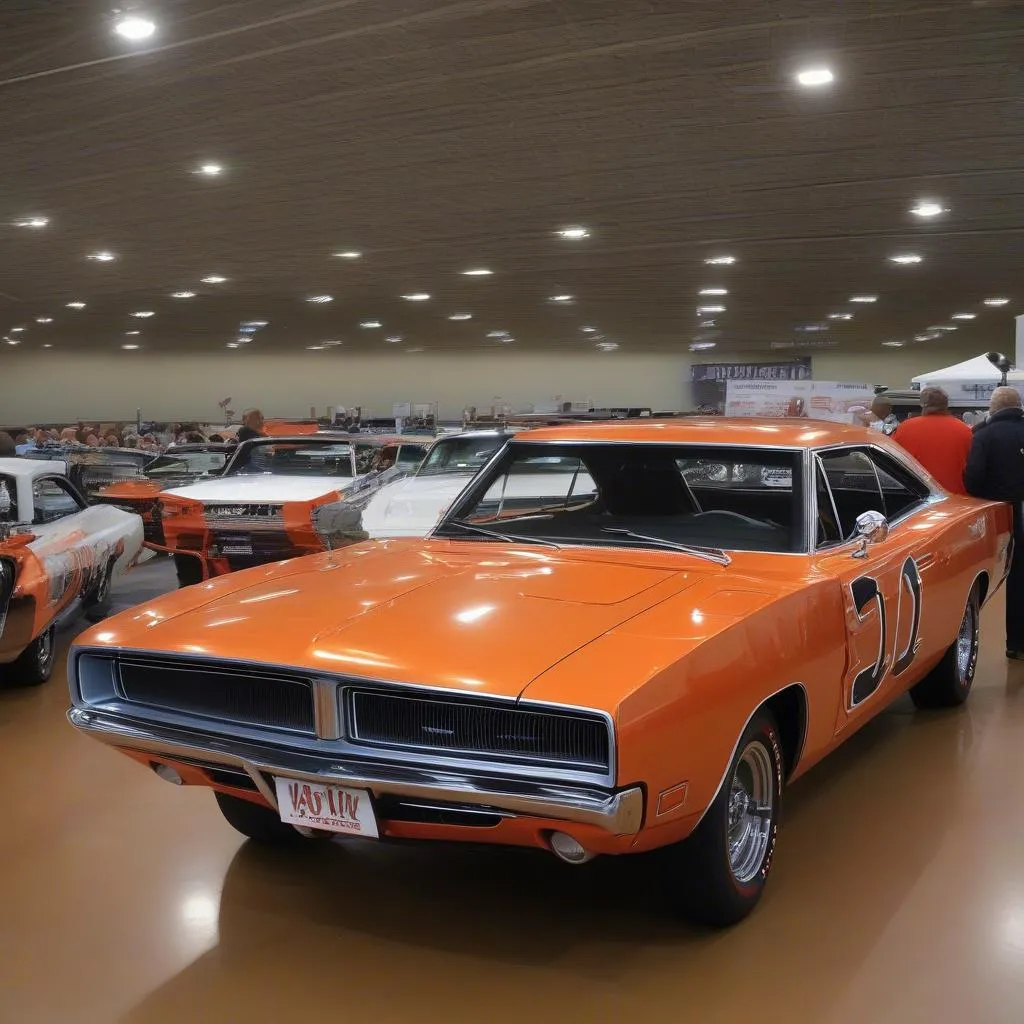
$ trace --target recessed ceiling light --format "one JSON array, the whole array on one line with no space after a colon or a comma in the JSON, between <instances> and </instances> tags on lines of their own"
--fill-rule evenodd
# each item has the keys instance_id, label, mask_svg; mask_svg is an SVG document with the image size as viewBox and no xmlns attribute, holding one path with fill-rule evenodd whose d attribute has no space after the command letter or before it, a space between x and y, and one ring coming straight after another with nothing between
<instances>
[{"instance_id":1,"label":"recessed ceiling light","mask_svg":"<svg viewBox=\"0 0 1024 1024\"><path fill-rule=\"evenodd\" d=\"M415 293L408 293L401 296L405 301L417 302L428 301L431 297L430 293L420 292Z\"/></svg>"},{"instance_id":2,"label":"recessed ceiling light","mask_svg":"<svg viewBox=\"0 0 1024 1024\"><path fill-rule=\"evenodd\" d=\"M362 252L354 250L345 250L333 254L335 257L345 259L356 259L361 258Z\"/></svg>"},{"instance_id":3,"label":"recessed ceiling light","mask_svg":"<svg viewBox=\"0 0 1024 1024\"><path fill-rule=\"evenodd\" d=\"M847 313L834 313L828 315L827 319L841 321L849 321L853 319L853 314Z\"/></svg>"},{"instance_id":4,"label":"recessed ceiling light","mask_svg":"<svg viewBox=\"0 0 1024 1024\"><path fill-rule=\"evenodd\" d=\"M325 294L309 296L305 301L315 304L326 304L333 301L333 296Z\"/></svg>"},{"instance_id":5,"label":"recessed ceiling light","mask_svg":"<svg viewBox=\"0 0 1024 1024\"><path fill-rule=\"evenodd\" d=\"M487 332L486 337L498 339L510 336L510 332L503 330L494 330Z\"/></svg>"},{"instance_id":6,"label":"recessed ceiling light","mask_svg":"<svg viewBox=\"0 0 1024 1024\"><path fill-rule=\"evenodd\" d=\"M462 272L462 276L471 276L476 277L489 276L493 274L492 270L485 268L472 268Z\"/></svg>"},{"instance_id":7,"label":"recessed ceiling light","mask_svg":"<svg viewBox=\"0 0 1024 1024\"><path fill-rule=\"evenodd\" d=\"M45 349L49 349L53 347L52 343L47 343L40 346Z\"/></svg>"},{"instance_id":8,"label":"recessed ceiling light","mask_svg":"<svg viewBox=\"0 0 1024 1024\"><path fill-rule=\"evenodd\" d=\"M5 343L11 346L16 346L20 344L20 340L8 338L5 338Z\"/></svg>"},{"instance_id":9,"label":"recessed ceiling light","mask_svg":"<svg viewBox=\"0 0 1024 1024\"><path fill-rule=\"evenodd\" d=\"M195 292L187 290L171 293L171 297L178 299L188 299L196 296Z\"/></svg>"},{"instance_id":10,"label":"recessed ceiling light","mask_svg":"<svg viewBox=\"0 0 1024 1024\"><path fill-rule=\"evenodd\" d=\"M590 233L587 228L580 226L573 226L557 230L558 237L570 240L578 240L590 237Z\"/></svg>"},{"instance_id":11,"label":"recessed ceiling light","mask_svg":"<svg viewBox=\"0 0 1024 1024\"><path fill-rule=\"evenodd\" d=\"M818 87L826 85L834 81L834 77L832 71L824 67L806 69L797 73L796 78L797 82L802 86L807 87Z\"/></svg>"},{"instance_id":12,"label":"recessed ceiling light","mask_svg":"<svg viewBox=\"0 0 1024 1024\"><path fill-rule=\"evenodd\" d=\"M156 24L149 19L138 15L126 15L118 20L114 26L115 33L127 40L133 42L138 42L152 37L156 30Z\"/></svg>"},{"instance_id":13,"label":"recessed ceiling light","mask_svg":"<svg viewBox=\"0 0 1024 1024\"><path fill-rule=\"evenodd\" d=\"M579 329L584 333L592 334L598 332L598 328L591 326L584 326Z\"/></svg>"},{"instance_id":14,"label":"recessed ceiling light","mask_svg":"<svg viewBox=\"0 0 1024 1024\"><path fill-rule=\"evenodd\" d=\"M237 349L242 346L237 342L226 342L226 347L230 349Z\"/></svg>"},{"instance_id":15,"label":"recessed ceiling light","mask_svg":"<svg viewBox=\"0 0 1024 1024\"><path fill-rule=\"evenodd\" d=\"M993 298L988 298L983 300L984 305L992 307L999 307L1008 304L1010 300L1008 298L1000 297Z\"/></svg>"},{"instance_id":16,"label":"recessed ceiling light","mask_svg":"<svg viewBox=\"0 0 1024 1024\"><path fill-rule=\"evenodd\" d=\"M878 295L854 295L848 300L852 303L874 303L878 300Z\"/></svg>"},{"instance_id":17,"label":"recessed ceiling light","mask_svg":"<svg viewBox=\"0 0 1024 1024\"><path fill-rule=\"evenodd\" d=\"M612 341L597 341L595 347L599 349L599 350L607 352L617 350L619 347L619 343Z\"/></svg>"},{"instance_id":18,"label":"recessed ceiling light","mask_svg":"<svg viewBox=\"0 0 1024 1024\"><path fill-rule=\"evenodd\" d=\"M24 326L17 326L10 328L10 333L17 333L24 332L25 329Z\"/></svg>"},{"instance_id":19,"label":"recessed ceiling light","mask_svg":"<svg viewBox=\"0 0 1024 1024\"><path fill-rule=\"evenodd\" d=\"M375 320L367 320L360 322L360 327L366 329L378 329L382 327L382 322Z\"/></svg>"},{"instance_id":20,"label":"recessed ceiling light","mask_svg":"<svg viewBox=\"0 0 1024 1024\"><path fill-rule=\"evenodd\" d=\"M927 329L928 331L951 332L956 331L958 328L952 325L930 325Z\"/></svg>"},{"instance_id":21,"label":"recessed ceiling light","mask_svg":"<svg viewBox=\"0 0 1024 1024\"><path fill-rule=\"evenodd\" d=\"M393 344L401 343L403 339L401 335L391 335L384 338L386 343Z\"/></svg>"},{"instance_id":22,"label":"recessed ceiling light","mask_svg":"<svg viewBox=\"0 0 1024 1024\"><path fill-rule=\"evenodd\" d=\"M557 294L555 295L549 296L548 301L554 303L558 303L563 304L572 302L574 298L571 294Z\"/></svg>"},{"instance_id":23,"label":"recessed ceiling light","mask_svg":"<svg viewBox=\"0 0 1024 1024\"><path fill-rule=\"evenodd\" d=\"M251 329L256 330L268 326L269 322L265 320L253 320L242 322L241 327L244 329Z\"/></svg>"},{"instance_id":24,"label":"recessed ceiling light","mask_svg":"<svg viewBox=\"0 0 1024 1024\"><path fill-rule=\"evenodd\" d=\"M220 284L228 282L228 278L220 275L208 275L201 279L202 283L211 284Z\"/></svg>"},{"instance_id":25,"label":"recessed ceiling light","mask_svg":"<svg viewBox=\"0 0 1024 1024\"><path fill-rule=\"evenodd\" d=\"M921 218L931 218L950 211L939 203L933 201L921 200L909 212Z\"/></svg>"},{"instance_id":26,"label":"recessed ceiling light","mask_svg":"<svg viewBox=\"0 0 1024 1024\"><path fill-rule=\"evenodd\" d=\"M956 320L969 321L976 318L976 314L970 313L962 312L960 313L956 313L952 315L951 319Z\"/></svg>"},{"instance_id":27,"label":"recessed ceiling light","mask_svg":"<svg viewBox=\"0 0 1024 1024\"><path fill-rule=\"evenodd\" d=\"M888 340L881 343L882 347L902 347L905 345L905 341L895 340Z\"/></svg>"},{"instance_id":28,"label":"recessed ceiling light","mask_svg":"<svg viewBox=\"0 0 1024 1024\"><path fill-rule=\"evenodd\" d=\"M14 221L16 227L38 229L46 227L49 223L49 218L42 216L27 216Z\"/></svg>"},{"instance_id":29,"label":"recessed ceiling light","mask_svg":"<svg viewBox=\"0 0 1024 1024\"><path fill-rule=\"evenodd\" d=\"M146 310L138 311L131 313L131 316L135 318L145 319L150 318L155 315L154 311Z\"/></svg>"},{"instance_id":30,"label":"recessed ceiling light","mask_svg":"<svg viewBox=\"0 0 1024 1024\"><path fill-rule=\"evenodd\" d=\"M721 313L726 311L726 307L723 305L707 305L703 306L697 307L697 314L702 315L708 313Z\"/></svg>"},{"instance_id":31,"label":"recessed ceiling light","mask_svg":"<svg viewBox=\"0 0 1024 1024\"><path fill-rule=\"evenodd\" d=\"M704 259L704 263L707 265L731 265L736 262L736 258L734 256L724 255Z\"/></svg>"},{"instance_id":32,"label":"recessed ceiling light","mask_svg":"<svg viewBox=\"0 0 1024 1024\"><path fill-rule=\"evenodd\" d=\"M319 344L321 345L314 345L306 346L307 350L320 351L324 349L325 345Z\"/></svg>"},{"instance_id":33,"label":"recessed ceiling light","mask_svg":"<svg viewBox=\"0 0 1024 1024\"><path fill-rule=\"evenodd\" d=\"M40 324L48 324L53 322L53 318L49 317L37 317L36 322Z\"/></svg>"},{"instance_id":34,"label":"recessed ceiling light","mask_svg":"<svg viewBox=\"0 0 1024 1024\"><path fill-rule=\"evenodd\" d=\"M126 336L136 336L141 334L141 331L137 330L132 330L124 332Z\"/></svg>"},{"instance_id":35,"label":"recessed ceiling light","mask_svg":"<svg viewBox=\"0 0 1024 1024\"><path fill-rule=\"evenodd\" d=\"M66 307L71 309L80 310L86 308L86 303L82 301L73 301L66 303Z\"/></svg>"},{"instance_id":36,"label":"recessed ceiling light","mask_svg":"<svg viewBox=\"0 0 1024 1024\"><path fill-rule=\"evenodd\" d=\"M456 313L448 316L449 321L466 321L472 319L472 314L468 313Z\"/></svg>"},{"instance_id":37,"label":"recessed ceiling light","mask_svg":"<svg viewBox=\"0 0 1024 1024\"><path fill-rule=\"evenodd\" d=\"M88 254L87 259L99 262L111 262L117 260L117 255L111 251L102 250Z\"/></svg>"},{"instance_id":38,"label":"recessed ceiling light","mask_svg":"<svg viewBox=\"0 0 1024 1024\"><path fill-rule=\"evenodd\" d=\"M138 344L132 343L121 344L121 348L125 350L137 350L141 347Z\"/></svg>"},{"instance_id":39,"label":"recessed ceiling light","mask_svg":"<svg viewBox=\"0 0 1024 1024\"><path fill-rule=\"evenodd\" d=\"M922 263L922 258L919 254L908 253L906 254L899 254L889 257L889 261L902 265L908 265Z\"/></svg>"},{"instance_id":40,"label":"recessed ceiling light","mask_svg":"<svg viewBox=\"0 0 1024 1024\"><path fill-rule=\"evenodd\" d=\"M711 287L700 289L698 294L705 296L723 296L728 294L728 290L724 288Z\"/></svg>"},{"instance_id":41,"label":"recessed ceiling light","mask_svg":"<svg viewBox=\"0 0 1024 1024\"><path fill-rule=\"evenodd\" d=\"M934 340L941 337L941 332L936 331L934 332L924 333L916 335L915 336L914 340L920 342Z\"/></svg>"},{"instance_id":42,"label":"recessed ceiling light","mask_svg":"<svg viewBox=\"0 0 1024 1024\"><path fill-rule=\"evenodd\" d=\"M712 341L705 341L703 342L697 342L691 343L689 347L690 351L701 351L715 348L717 343Z\"/></svg>"},{"instance_id":43,"label":"recessed ceiling light","mask_svg":"<svg viewBox=\"0 0 1024 1024\"><path fill-rule=\"evenodd\" d=\"M213 177L218 176L224 172L224 165L214 162L207 162L199 165L193 173L199 174L204 176Z\"/></svg>"}]
</instances>

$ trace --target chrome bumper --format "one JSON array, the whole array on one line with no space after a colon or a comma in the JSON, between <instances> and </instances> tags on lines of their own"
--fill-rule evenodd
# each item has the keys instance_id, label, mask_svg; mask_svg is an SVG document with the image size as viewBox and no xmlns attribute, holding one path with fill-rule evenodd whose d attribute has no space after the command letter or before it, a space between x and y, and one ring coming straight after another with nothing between
<instances>
[{"instance_id":1,"label":"chrome bumper","mask_svg":"<svg viewBox=\"0 0 1024 1024\"><path fill-rule=\"evenodd\" d=\"M636 835L643 821L643 792L639 785L618 791L478 774L472 776L421 768L339 759L242 741L229 741L74 707L67 712L71 725L112 746L205 764L231 767L245 771L271 806L277 807L272 778L278 777L364 789L376 795L387 794L459 804L482 805L519 815L592 825L616 835Z\"/></svg>"}]
</instances>

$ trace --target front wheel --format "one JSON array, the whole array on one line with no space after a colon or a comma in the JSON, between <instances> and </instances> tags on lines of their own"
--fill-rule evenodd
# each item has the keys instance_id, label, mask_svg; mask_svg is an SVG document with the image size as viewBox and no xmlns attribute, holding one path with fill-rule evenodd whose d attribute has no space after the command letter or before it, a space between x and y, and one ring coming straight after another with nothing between
<instances>
[{"instance_id":1,"label":"front wheel","mask_svg":"<svg viewBox=\"0 0 1024 1024\"><path fill-rule=\"evenodd\" d=\"M923 680L910 689L910 696L916 707L921 709L959 706L965 702L971 690L976 670L979 646L980 618L980 602L977 585L969 596L956 637L939 662Z\"/></svg>"},{"instance_id":2,"label":"front wheel","mask_svg":"<svg viewBox=\"0 0 1024 1024\"><path fill-rule=\"evenodd\" d=\"M742 736L719 793L694 832L687 839L661 851L662 866L668 899L683 915L693 921L715 927L727 927L745 918L760 900L771 866L776 844L784 768L784 760L777 726L770 712L764 709L754 715Z\"/></svg>"},{"instance_id":3,"label":"front wheel","mask_svg":"<svg viewBox=\"0 0 1024 1024\"><path fill-rule=\"evenodd\" d=\"M55 660L56 649L55 638L56 627L51 625L25 648L21 655L7 668L7 673L13 684L25 686L36 686L45 683L51 676Z\"/></svg>"},{"instance_id":4,"label":"front wheel","mask_svg":"<svg viewBox=\"0 0 1024 1024\"><path fill-rule=\"evenodd\" d=\"M282 822L276 812L269 808L247 800L216 791L215 796L220 811L229 824L244 836L262 845L280 846L297 844L303 841L303 836L292 826Z\"/></svg>"}]
</instances>

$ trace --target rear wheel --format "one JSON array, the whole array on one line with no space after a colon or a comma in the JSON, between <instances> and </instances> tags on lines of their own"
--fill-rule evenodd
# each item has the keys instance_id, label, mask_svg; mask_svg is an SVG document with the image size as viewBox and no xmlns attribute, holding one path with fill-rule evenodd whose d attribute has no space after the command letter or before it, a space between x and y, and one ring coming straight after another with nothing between
<instances>
[{"instance_id":1,"label":"rear wheel","mask_svg":"<svg viewBox=\"0 0 1024 1024\"><path fill-rule=\"evenodd\" d=\"M696 830L687 839L661 852L664 877L668 898L682 914L694 922L723 928L739 922L753 910L760 898L770 870L776 844L784 768L784 759L777 725L769 710L758 711L743 733L721 789Z\"/></svg>"},{"instance_id":2,"label":"rear wheel","mask_svg":"<svg viewBox=\"0 0 1024 1024\"><path fill-rule=\"evenodd\" d=\"M34 686L44 684L50 677L54 666L56 649L55 640L55 626L52 625L29 644L18 658L7 667L6 675L15 685Z\"/></svg>"},{"instance_id":3,"label":"rear wheel","mask_svg":"<svg viewBox=\"0 0 1024 1024\"><path fill-rule=\"evenodd\" d=\"M232 796L218 791L215 796L220 811L231 826L248 838L263 845L281 846L301 843L304 838L295 828L282 822L276 812L271 809L244 799Z\"/></svg>"},{"instance_id":4,"label":"rear wheel","mask_svg":"<svg viewBox=\"0 0 1024 1024\"><path fill-rule=\"evenodd\" d=\"M910 689L911 699L918 708L954 707L963 704L969 695L976 671L979 643L980 617L980 603L977 586L974 586L968 599L956 637L934 669L920 682Z\"/></svg>"}]
</instances>

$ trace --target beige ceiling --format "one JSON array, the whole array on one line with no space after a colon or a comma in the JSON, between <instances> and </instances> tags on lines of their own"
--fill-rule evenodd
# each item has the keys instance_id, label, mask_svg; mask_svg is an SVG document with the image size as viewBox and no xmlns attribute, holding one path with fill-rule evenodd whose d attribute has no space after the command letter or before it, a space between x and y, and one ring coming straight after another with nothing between
<instances>
[{"instance_id":1,"label":"beige ceiling","mask_svg":"<svg viewBox=\"0 0 1024 1024\"><path fill-rule=\"evenodd\" d=\"M160 28L147 50L114 37L99 3L20 0L0 7L4 57L0 61L0 335L21 324L19 352L45 345L114 351L122 343L193 352L222 350L243 320L268 319L251 347L271 351L341 340L345 350L480 349L501 345L487 332L508 331L516 348L585 352L603 337L631 350L682 350L702 335L731 350L767 353L772 343L834 341L840 349L879 352L882 340L906 340L960 311L978 314L955 337L985 346L1012 335L1012 314L1023 312L1024 194L1024 9L1019 3L856 0L829 3L680 0L340 0L329 2L157 0L148 8ZM793 73L821 63L833 68L837 81L821 91L798 88ZM921 198L936 198L950 212L925 222L907 212ZM812 335L796 329L848 310L856 319ZM712 328L700 328L698 301L727 305ZM226 173L212 180L192 173L205 159L222 162ZM887 257L905 251L924 257L918 266L896 267ZM10 223L33 213L51 218L40 231ZM584 224L592 236L570 242L554 232ZM705 267L703 259L725 253L737 257L732 267ZM85 255L102 248L119 254L115 263L90 262ZM725 299L697 299L709 285L730 290ZM874 306L849 305L856 293L878 294ZM1001 294L1014 301L998 310L979 304ZM491 277L465 278L462 270L491 267ZM335 301L314 307L304 299L330 293ZM199 283L209 273L230 278L220 286ZM331 256L349 248L364 253L357 261ZM420 304L399 297L415 291L432 295ZM169 298L181 288L199 293L191 300Z\"/></svg>"}]
</instances>

